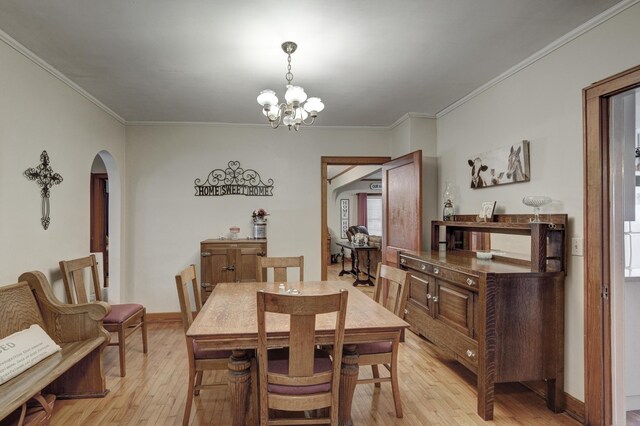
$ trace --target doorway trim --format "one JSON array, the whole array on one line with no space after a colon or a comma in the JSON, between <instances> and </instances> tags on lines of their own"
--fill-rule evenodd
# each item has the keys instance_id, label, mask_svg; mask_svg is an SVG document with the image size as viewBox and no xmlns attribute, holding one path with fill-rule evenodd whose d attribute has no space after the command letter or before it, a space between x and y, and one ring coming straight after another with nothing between
<instances>
[{"instance_id":1,"label":"doorway trim","mask_svg":"<svg viewBox=\"0 0 640 426\"><path fill-rule=\"evenodd\" d=\"M609 99L613 96L625 91L640 87L640 65L590 85L583 90L584 136L584 204L583 208L585 244L584 275L584 299L585 403L585 425L609 425L612 421L611 320L611 298L607 296L610 291L610 221L611 217L610 202L609 133Z\"/></svg>"},{"instance_id":2,"label":"doorway trim","mask_svg":"<svg viewBox=\"0 0 640 426\"><path fill-rule=\"evenodd\" d=\"M327 225L327 165L381 165L391 160L391 157L366 157L344 156L322 156L321 159L321 280L327 280L327 258L328 254L327 243L328 234Z\"/></svg>"}]
</instances>

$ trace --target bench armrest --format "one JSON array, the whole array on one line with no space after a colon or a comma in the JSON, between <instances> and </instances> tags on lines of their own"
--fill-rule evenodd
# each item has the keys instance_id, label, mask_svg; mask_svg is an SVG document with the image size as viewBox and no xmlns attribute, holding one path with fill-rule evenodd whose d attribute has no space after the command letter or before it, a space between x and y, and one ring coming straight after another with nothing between
<instances>
[{"instance_id":1,"label":"bench armrest","mask_svg":"<svg viewBox=\"0 0 640 426\"><path fill-rule=\"evenodd\" d=\"M38 271L32 271L21 274L18 281L26 281L33 292L43 317L47 333L58 343L66 343L90 339L102 336L105 338L105 346L110 340L110 335L103 326L102 320L111 310L111 306L104 302L98 302L82 304L63 304L55 296L44 274Z\"/></svg>"}]
</instances>

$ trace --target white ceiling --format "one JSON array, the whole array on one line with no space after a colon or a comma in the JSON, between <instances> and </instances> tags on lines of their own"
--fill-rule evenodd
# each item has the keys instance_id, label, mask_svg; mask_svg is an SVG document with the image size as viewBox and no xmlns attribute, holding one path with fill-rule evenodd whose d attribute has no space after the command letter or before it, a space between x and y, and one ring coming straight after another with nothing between
<instances>
[{"instance_id":1,"label":"white ceiling","mask_svg":"<svg viewBox=\"0 0 640 426\"><path fill-rule=\"evenodd\" d=\"M388 126L408 112L433 115L613 5L619 0L334 0L293 2L173 0L0 0L0 28L128 121L193 121L231 123L266 123L255 97L263 88L273 88L282 100L285 83L286 57L279 45L288 39L298 43L298 51L292 55L293 82L303 86L309 95L321 97L326 107L317 120L317 126Z\"/></svg>"}]
</instances>

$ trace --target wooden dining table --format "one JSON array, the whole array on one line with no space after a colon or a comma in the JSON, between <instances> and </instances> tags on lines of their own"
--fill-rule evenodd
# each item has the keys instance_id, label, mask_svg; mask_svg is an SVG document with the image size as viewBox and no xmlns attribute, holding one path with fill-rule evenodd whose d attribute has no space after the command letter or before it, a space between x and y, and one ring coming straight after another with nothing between
<instances>
[{"instance_id":1,"label":"wooden dining table","mask_svg":"<svg viewBox=\"0 0 640 426\"><path fill-rule=\"evenodd\" d=\"M186 334L190 346L194 341L202 348L233 350L228 364L229 391L231 398L231 409L234 426L244 426L246 423L252 386L250 369L252 362L251 358L258 345L257 312L257 290L278 293L278 283L247 282L243 283L218 283ZM391 341L399 336L409 324L378 304L365 294L347 283L338 281L306 281L285 283L287 289L295 290L304 295L336 293L341 289L349 291L346 319L340 382L339 425L353 425L351 418L351 406L358 375L358 360L357 343ZM269 312L267 316L267 337L270 344L287 346L289 331L289 316ZM335 331L335 313L318 315L316 321L316 344L328 344L332 342Z\"/></svg>"}]
</instances>

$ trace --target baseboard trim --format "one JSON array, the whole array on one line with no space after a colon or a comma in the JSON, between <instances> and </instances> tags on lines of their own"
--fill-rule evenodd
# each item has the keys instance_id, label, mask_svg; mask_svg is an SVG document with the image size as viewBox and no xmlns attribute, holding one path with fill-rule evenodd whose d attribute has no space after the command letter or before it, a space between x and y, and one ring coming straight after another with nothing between
<instances>
[{"instance_id":1,"label":"baseboard trim","mask_svg":"<svg viewBox=\"0 0 640 426\"><path fill-rule=\"evenodd\" d=\"M566 407L565 410L568 415L576 420L581 424L585 424L585 406L584 402L580 401L572 396L565 392Z\"/></svg>"},{"instance_id":2,"label":"baseboard trim","mask_svg":"<svg viewBox=\"0 0 640 426\"><path fill-rule=\"evenodd\" d=\"M564 392L565 406L565 411L567 415L584 425L585 419L585 406L583 402ZM533 382L520 382L526 387L533 391L537 395L544 399L546 398L546 385L544 381L535 381Z\"/></svg>"},{"instance_id":3,"label":"baseboard trim","mask_svg":"<svg viewBox=\"0 0 640 426\"><path fill-rule=\"evenodd\" d=\"M151 323L168 322L182 322L182 316L180 312L158 312L156 313L147 313L146 318L147 322Z\"/></svg>"}]
</instances>

